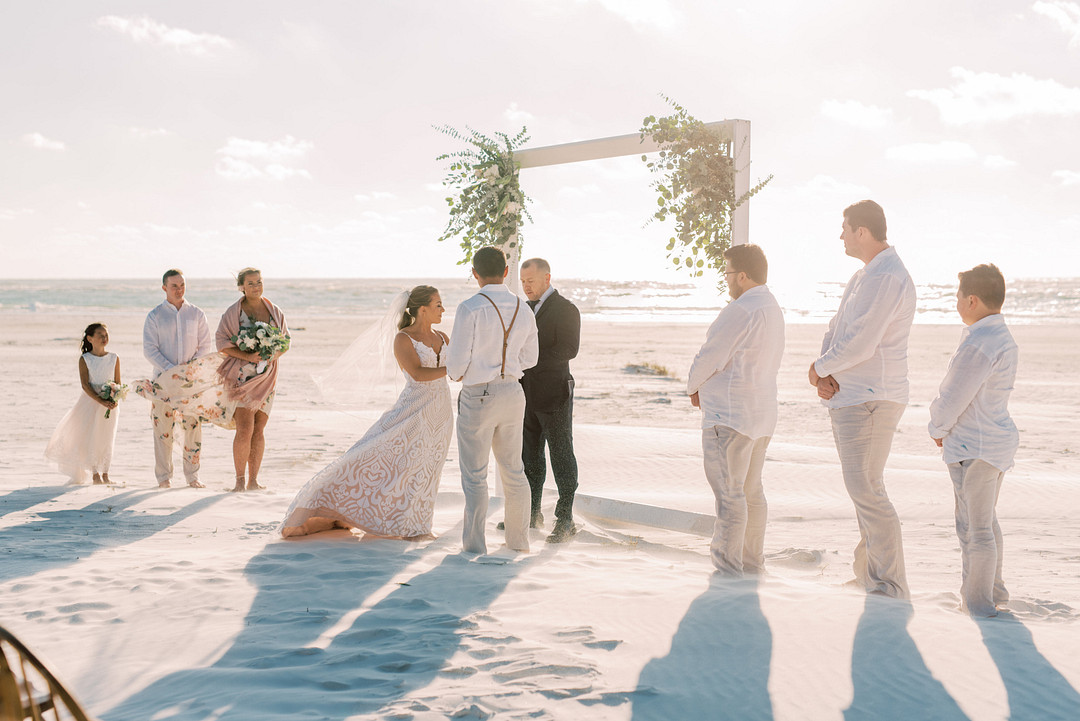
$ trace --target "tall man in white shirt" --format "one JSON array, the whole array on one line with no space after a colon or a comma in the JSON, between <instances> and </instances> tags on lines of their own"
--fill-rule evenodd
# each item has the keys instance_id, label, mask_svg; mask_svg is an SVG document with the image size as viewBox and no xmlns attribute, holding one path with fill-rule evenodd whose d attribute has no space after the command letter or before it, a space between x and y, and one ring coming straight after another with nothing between
<instances>
[{"instance_id":1,"label":"tall man in white shirt","mask_svg":"<svg viewBox=\"0 0 1080 721\"><path fill-rule=\"evenodd\" d=\"M692 362L686 387L693 405L702 409L702 438L705 474L715 496L717 517L711 547L712 564L723 574L735 576L764 571L764 538L767 516L767 505L761 478L766 452L777 421L777 378L785 343L783 312L767 286L767 260L759 245L735 245L723 253L728 265L725 278L731 300L709 328L705 342Z\"/></svg>"},{"instance_id":2,"label":"tall man in white shirt","mask_svg":"<svg viewBox=\"0 0 1080 721\"><path fill-rule=\"evenodd\" d=\"M1018 431L1008 412L1008 399L1013 388L1018 362L1018 349L1000 311L1005 297L1005 281L998 268L990 263L960 273L956 308L965 326L938 395L930 405L929 434L941 449L954 485L956 528L962 555L962 607L970 613L982 616L996 616L998 607L1010 598L1002 580L1003 542L995 508L1004 473L1011 469L1019 442Z\"/></svg>"},{"instance_id":3,"label":"tall man in white shirt","mask_svg":"<svg viewBox=\"0 0 1080 721\"><path fill-rule=\"evenodd\" d=\"M896 252L886 241L886 220L881 206L868 199L845 208L841 237L846 254L865 263L848 282L836 315L832 318L822 344L820 357L810 365L809 378L829 412L845 485L854 504L861 537L855 549L853 567L857 582L868 591L899 598L909 597L899 519L885 489L883 476L894 433L908 401L907 356L908 339L917 301L913 282Z\"/></svg>"},{"instance_id":4,"label":"tall man in white shirt","mask_svg":"<svg viewBox=\"0 0 1080 721\"><path fill-rule=\"evenodd\" d=\"M485 247L473 255L473 275L482 290L458 306L446 362L448 377L463 383L458 399L457 436L462 485L466 500L464 514L463 551L484 554L487 550L485 531L489 496L487 478L489 456L493 450L504 488L504 525L506 546L515 551L529 551L530 488L522 464L522 442L525 396L519 381L525 369L535 366L538 358L537 328L534 317L525 303L508 289L504 282L508 269L505 256L499 248Z\"/></svg>"},{"instance_id":5,"label":"tall man in white shirt","mask_svg":"<svg viewBox=\"0 0 1080 721\"><path fill-rule=\"evenodd\" d=\"M172 368L214 352L213 339L204 312L184 299L186 284L182 271L170 268L163 276L162 286L167 298L149 313L144 323L143 340L144 355L153 367L155 378ZM170 488L173 471L172 453L175 421L180 420L184 435L182 458L185 476L189 486L197 488L205 487L198 479L202 437L201 423L198 417L182 416L179 409L155 400L150 407L154 429L155 473L159 487Z\"/></svg>"}]
</instances>

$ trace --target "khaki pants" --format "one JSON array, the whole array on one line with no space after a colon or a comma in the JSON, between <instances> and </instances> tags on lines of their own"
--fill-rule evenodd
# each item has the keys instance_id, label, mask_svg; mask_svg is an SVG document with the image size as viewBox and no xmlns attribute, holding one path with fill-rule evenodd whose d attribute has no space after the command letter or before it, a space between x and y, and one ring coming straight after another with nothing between
<instances>
[{"instance_id":1,"label":"khaki pants","mask_svg":"<svg viewBox=\"0 0 1080 721\"><path fill-rule=\"evenodd\" d=\"M976 459L947 464L954 488L956 529L962 553L962 584L961 588L962 606L971 614L982 616L994 616L997 612L997 606L1008 601L1009 595L1002 581L1003 541L995 509L1004 473L988 463Z\"/></svg>"},{"instance_id":2,"label":"khaki pants","mask_svg":"<svg viewBox=\"0 0 1080 721\"><path fill-rule=\"evenodd\" d=\"M487 478L490 453L494 452L505 494L504 509L505 540L508 547L518 551L529 551L528 532L530 505L530 488L523 469L522 456L522 438L525 398L520 383L513 379L462 387L459 394L456 427L462 487L465 497L463 551L482 554L487 552L485 529L489 498Z\"/></svg>"},{"instance_id":3,"label":"khaki pants","mask_svg":"<svg viewBox=\"0 0 1080 721\"><path fill-rule=\"evenodd\" d=\"M763 545L767 518L767 503L762 484L762 470L770 437L751 439L728 427L716 426L703 430L702 437L705 474L715 496L717 517L710 549L713 564L721 572L735 577L747 573L761 573L764 569Z\"/></svg>"},{"instance_id":4,"label":"khaki pants","mask_svg":"<svg viewBox=\"0 0 1080 721\"><path fill-rule=\"evenodd\" d=\"M909 598L902 543L900 521L885 489L883 476L894 433L905 408L903 404L885 401L873 401L830 410L833 432L846 488L854 504L861 538L855 549L853 568L856 578L866 589L899 598Z\"/></svg>"},{"instance_id":5,"label":"khaki pants","mask_svg":"<svg viewBox=\"0 0 1080 721\"><path fill-rule=\"evenodd\" d=\"M174 471L172 454L176 420L180 421L184 436L182 457L185 477L189 484L198 480L200 461L202 434L201 421L196 417L181 416L180 411L155 399L151 406L151 415L154 431L155 475L159 484L171 480Z\"/></svg>"}]
</instances>

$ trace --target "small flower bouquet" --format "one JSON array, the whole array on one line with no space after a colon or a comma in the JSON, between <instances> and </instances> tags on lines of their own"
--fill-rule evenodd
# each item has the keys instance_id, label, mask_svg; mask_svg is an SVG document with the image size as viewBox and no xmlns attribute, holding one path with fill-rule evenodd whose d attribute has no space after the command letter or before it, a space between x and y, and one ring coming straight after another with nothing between
<instances>
[{"instance_id":1,"label":"small flower bouquet","mask_svg":"<svg viewBox=\"0 0 1080 721\"><path fill-rule=\"evenodd\" d=\"M250 326L242 327L238 333L230 338L237 348L246 352L257 352L262 359L258 364L251 363L244 366L245 375L249 377L260 374L266 370L267 363L276 353L288 350L291 342L290 336L283 333L280 329L262 321L258 321Z\"/></svg>"},{"instance_id":2,"label":"small flower bouquet","mask_svg":"<svg viewBox=\"0 0 1080 721\"><path fill-rule=\"evenodd\" d=\"M105 382L99 391L99 396L104 400L118 402L125 399L129 390L127 384L120 384L113 382ZM110 417L111 409L106 409L105 416L106 419Z\"/></svg>"}]
</instances>

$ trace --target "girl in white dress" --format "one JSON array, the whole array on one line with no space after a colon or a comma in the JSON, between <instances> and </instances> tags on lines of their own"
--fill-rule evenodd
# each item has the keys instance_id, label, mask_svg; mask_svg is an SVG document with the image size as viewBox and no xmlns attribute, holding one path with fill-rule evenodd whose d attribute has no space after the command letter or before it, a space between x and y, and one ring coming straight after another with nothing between
<instances>
[{"instance_id":1,"label":"girl in white dress","mask_svg":"<svg viewBox=\"0 0 1080 721\"><path fill-rule=\"evenodd\" d=\"M95 484L111 483L108 473L111 461L117 424L116 402L103 399L98 393L107 382L121 383L120 365L117 355L105 350L109 340L107 327L101 323L91 323L84 331L82 342L82 354L78 364L82 391L74 406L62 419L52 435L45 452L46 458L56 463L61 471L71 477L71 483L85 483L90 473Z\"/></svg>"},{"instance_id":2,"label":"girl in white dress","mask_svg":"<svg viewBox=\"0 0 1080 721\"><path fill-rule=\"evenodd\" d=\"M453 429L453 415L444 359L448 337L431 326L440 322L444 311L438 291L430 286L419 286L399 296L398 331L393 339L393 354L405 376L406 385L395 403L352 448L309 481L293 501L280 530L284 537L305 535L336 528L357 528L375 535L416 540L435 538L431 533L434 504Z\"/></svg>"}]
</instances>

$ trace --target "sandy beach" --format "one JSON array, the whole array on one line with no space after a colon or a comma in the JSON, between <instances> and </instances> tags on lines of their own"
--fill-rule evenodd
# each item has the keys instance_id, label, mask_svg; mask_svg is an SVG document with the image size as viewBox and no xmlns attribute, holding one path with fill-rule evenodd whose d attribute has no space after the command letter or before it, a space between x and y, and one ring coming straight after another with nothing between
<instances>
[{"instance_id":1,"label":"sandy beach","mask_svg":"<svg viewBox=\"0 0 1080 721\"><path fill-rule=\"evenodd\" d=\"M295 346L283 360L261 479L268 491L232 496L230 433L206 428L201 477L208 489L155 489L149 404L132 394L121 406L111 487L71 487L41 456L52 429L77 397L77 336L90 316L16 312L0 315L0 362L9 381L0 421L0 622L41 653L94 716L111 721L155 719L735 719L1080 719L1080 408L1080 326L1012 326L1022 356L1010 409L1022 435L1016 468L1006 476L998 507L1005 543L1005 581L1012 595L1007 617L976 621L958 612L960 565L949 476L925 430L930 405L962 326L915 325L910 344L911 397L890 460L885 482L902 521L912 602L867 596L846 586L858 530L841 478L828 419L804 376L819 347L823 326L790 324L780 382L780 417L764 473L771 514L766 539L768 575L756 582L713 579L706 537L672 530L712 514L712 500L701 469L699 417L684 395L685 374L707 326L584 321L581 356L574 362L576 443L581 471L580 532L573 542L552 547L534 530L531 554L460 555L461 494L455 444L445 465L432 542L377 541L343 531L288 542L278 539L276 527L298 487L359 437L388 401L383 395L358 408L337 408L320 399L309 375L333 362L365 320L290 316ZM141 353L141 314L105 317L126 383L150 371ZM628 366L664 366L672 376L635 373ZM487 538L495 543L496 503Z\"/></svg>"}]
</instances>

